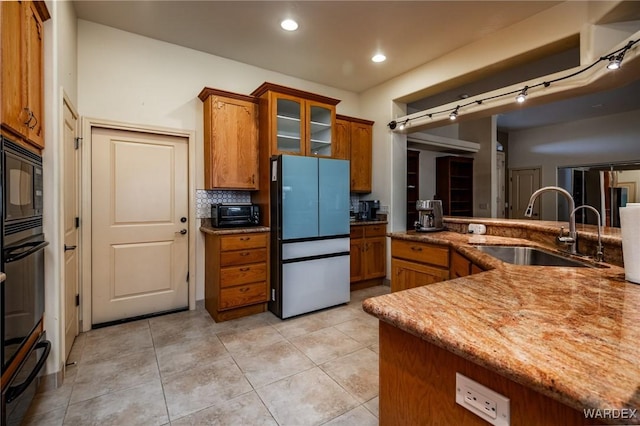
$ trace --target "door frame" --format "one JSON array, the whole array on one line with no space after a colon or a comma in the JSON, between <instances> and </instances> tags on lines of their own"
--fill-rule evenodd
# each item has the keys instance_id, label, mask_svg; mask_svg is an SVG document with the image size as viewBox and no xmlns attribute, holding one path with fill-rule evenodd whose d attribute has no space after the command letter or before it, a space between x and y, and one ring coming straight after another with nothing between
<instances>
[{"instance_id":1,"label":"door frame","mask_svg":"<svg viewBox=\"0 0 640 426\"><path fill-rule=\"evenodd\" d=\"M189 234L188 251L189 261L188 302L190 310L194 310L196 306L196 239L196 172L195 131L191 130L167 128L158 126L129 123L89 117L81 117L82 138L81 177L81 229L90 230L92 225L91 221L92 213L91 208L92 202L91 195L91 162L92 128L102 128L127 131L133 131L186 138L188 143L188 184ZM92 296L92 268L91 257L92 237L90 231L86 231L81 234L82 247L81 268L81 290L80 303L82 318L80 322L82 332L91 331L92 308L91 304Z\"/></svg>"}]
</instances>

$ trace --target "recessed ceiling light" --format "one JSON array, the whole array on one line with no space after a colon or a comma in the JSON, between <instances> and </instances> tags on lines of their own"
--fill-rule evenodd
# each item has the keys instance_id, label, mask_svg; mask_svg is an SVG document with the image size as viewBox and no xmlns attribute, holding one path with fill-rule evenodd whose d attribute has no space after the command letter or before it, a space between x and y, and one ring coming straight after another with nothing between
<instances>
[{"instance_id":1,"label":"recessed ceiling light","mask_svg":"<svg viewBox=\"0 0 640 426\"><path fill-rule=\"evenodd\" d=\"M289 31L294 31L298 29L298 23L292 19L286 19L281 22L281 26L284 30Z\"/></svg>"},{"instance_id":2,"label":"recessed ceiling light","mask_svg":"<svg viewBox=\"0 0 640 426\"><path fill-rule=\"evenodd\" d=\"M384 54L378 53L371 58L372 61L378 63L383 62L386 60L386 56Z\"/></svg>"}]
</instances>

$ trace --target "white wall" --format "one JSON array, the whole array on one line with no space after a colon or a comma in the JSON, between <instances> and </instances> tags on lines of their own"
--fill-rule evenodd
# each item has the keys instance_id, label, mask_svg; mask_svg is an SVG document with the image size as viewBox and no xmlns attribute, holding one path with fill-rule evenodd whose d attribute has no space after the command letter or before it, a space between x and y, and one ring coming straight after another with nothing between
<instances>
[{"instance_id":1,"label":"white wall","mask_svg":"<svg viewBox=\"0 0 640 426\"><path fill-rule=\"evenodd\" d=\"M186 48L133 34L83 20L78 20L78 109L81 116L145 125L195 131L197 159L196 168L197 188L203 188L203 113L202 102L196 97L205 86L248 95L263 82L267 81L339 99L337 110L340 114L366 118L360 113L358 96L354 93L302 80ZM204 299L204 236L200 232L196 237L196 300ZM195 221L195 211L190 218Z\"/></svg>"},{"instance_id":2,"label":"white wall","mask_svg":"<svg viewBox=\"0 0 640 426\"><path fill-rule=\"evenodd\" d=\"M76 17L72 2L47 1L46 5L52 18L44 23L45 99L45 148L43 152L44 198L44 230L46 238L50 243L45 252L45 328L48 339L52 342L53 348L47 361L47 374L61 372L64 358L64 315L63 296L64 272L62 266L64 258L63 242L62 202L63 198L61 181L63 174L63 168L61 138L62 130L62 91L66 93L72 103L77 104L77 80Z\"/></svg>"},{"instance_id":3,"label":"white wall","mask_svg":"<svg viewBox=\"0 0 640 426\"><path fill-rule=\"evenodd\" d=\"M541 182L542 186L557 185L557 167L607 163L621 161L640 160L640 109L635 111L526 130L509 133L509 168L516 168L542 166ZM541 220L555 220L557 213L555 197L544 196L539 201L543 202Z\"/></svg>"}]
</instances>

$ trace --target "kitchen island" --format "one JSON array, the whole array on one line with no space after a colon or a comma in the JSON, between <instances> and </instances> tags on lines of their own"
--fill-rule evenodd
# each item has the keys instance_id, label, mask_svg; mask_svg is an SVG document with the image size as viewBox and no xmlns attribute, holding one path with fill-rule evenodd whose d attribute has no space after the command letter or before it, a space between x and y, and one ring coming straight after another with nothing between
<instances>
[{"instance_id":1,"label":"kitchen island","mask_svg":"<svg viewBox=\"0 0 640 426\"><path fill-rule=\"evenodd\" d=\"M398 239L439 244L463 255L487 271L365 300L364 310L380 319L380 424L488 424L478 417L455 403L456 388L455 373L459 372L510 399L510 424L541 425L597 424L601 423L640 424L640 334L640 286L624 281L624 269L613 264L591 268L510 265L479 251L473 245L526 245L550 248L542 238L531 239L529 233L557 233L561 223L518 221L493 223L510 231L501 232L487 221L487 235L472 235L453 232L418 234L411 232L390 234L392 241ZM616 231L607 231L605 240L610 247L617 244ZM579 228L579 238L590 240L591 228ZM463 222L449 222L450 229ZM615 258L615 248L607 247Z\"/></svg>"}]
</instances>

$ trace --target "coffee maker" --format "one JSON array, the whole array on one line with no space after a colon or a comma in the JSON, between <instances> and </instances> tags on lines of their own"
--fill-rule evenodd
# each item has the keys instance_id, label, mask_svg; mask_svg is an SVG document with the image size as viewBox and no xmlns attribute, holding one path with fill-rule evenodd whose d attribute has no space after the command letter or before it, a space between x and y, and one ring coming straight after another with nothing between
<instances>
[{"instance_id":1,"label":"coffee maker","mask_svg":"<svg viewBox=\"0 0 640 426\"><path fill-rule=\"evenodd\" d=\"M441 200L418 200L416 203L416 209L418 213L418 220L414 223L416 232L429 232L440 231L444 229L443 223L442 202Z\"/></svg>"},{"instance_id":2,"label":"coffee maker","mask_svg":"<svg viewBox=\"0 0 640 426\"><path fill-rule=\"evenodd\" d=\"M377 213L380 207L380 203L379 200L366 200L364 201L360 201L358 219L365 221L373 221L377 220Z\"/></svg>"}]
</instances>

